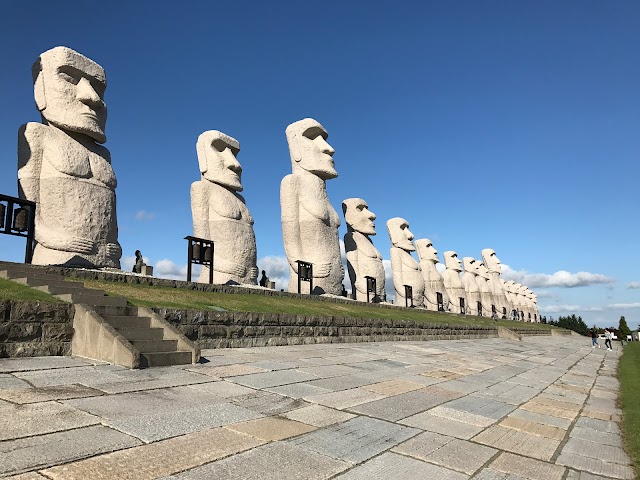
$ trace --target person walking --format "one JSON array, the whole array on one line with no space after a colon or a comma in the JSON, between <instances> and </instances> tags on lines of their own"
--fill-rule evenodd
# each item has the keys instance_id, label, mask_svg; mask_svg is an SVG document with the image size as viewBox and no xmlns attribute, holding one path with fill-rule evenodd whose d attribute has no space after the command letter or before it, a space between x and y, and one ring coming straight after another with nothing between
<instances>
[{"instance_id":1,"label":"person walking","mask_svg":"<svg viewBox=\"0 0 640 480\"><path fill-rule=\"evenodd\" d=\"M605 336L605 346L606 346L608 351L612 351L612 346L611 339L612 341L612 336L611 332L606 329L605 330L604 332Z\"/></svg>"},{"instance_id":2,"label":"person walking","mask_svg":"<svg viewBox=\"0 0 640 480\"><path fill-rule=\"evenodd\" d=\"M592 344L592 348L595 348L597 344L598 348L601 348L598 342L598 335L595 328L592 328L591 332Z\"/></svg>"}]
</instances>

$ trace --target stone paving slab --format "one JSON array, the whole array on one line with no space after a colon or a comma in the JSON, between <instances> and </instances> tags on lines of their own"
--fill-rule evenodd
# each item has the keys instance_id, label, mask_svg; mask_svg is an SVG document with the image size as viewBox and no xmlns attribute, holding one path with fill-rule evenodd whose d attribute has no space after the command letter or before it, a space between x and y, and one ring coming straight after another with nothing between
<instances>
[{"instance_id":1,"label":"stone paving slab","mask_svg":"<svg viewBox=\"0 0 640 480\"><path fill-rule=\"evenodd\" d=\"M266 372L267 370L243 364L230 364L232 365L218 366L207 366L209 365L199 366L187 369L192 372L219 378L247 375Z\"/></svg>"},{"instance_id":2,"label":"stone paving slab","mask_svg":"<svg viewBox=\"0 0 640 480\"><path fill-rule=\"evenodd\" d=\"M18 378L11 374L0 374L0 391L4 389L32 388L32 386L27 382L23 380Z\"/></svg>"},{"instance_id":3,"label":"stone paving slab","mask_svg":"<svg viewBox=\"0 0 640 480\"><path fill-rule=\"evenodd\" d=\"M254 447L261 445L264 441L251 436L221 428L215 428L129 449L103 455L44 470L43 473L53 480L149 480L187 470Z\"/></svg>"},{"instance_id":4,"label":"stone paving slab","mask_svg":"<svg viewBox=\"0 0 640 480\"><path fill-rule=\"evenodd\" d=\"M334 459L286 442L274 442L186 472L166 479L195 480L240 480L318 480L328 478L349 468L351 464Z\"/></svg>"},{"instance_id":5,"label":"stone paving slab","mask_svg":"<svg viewBox=\"0 0 640 480\"><path fill-rule=\"evenodd\" d=\"M383 479L422 480L427 479L450 480L463 480L468 478L468 476L442 467L392 453L385 453L335 478L341 480L360 480Z\"/></svg>"},{"instance_id":6,"label":"stone paving slab","mask_svg":"<svg viewBox=\"0 0 640 480\"><path fill-rule=\"evenodd\" d=\"M227 425L225 428L252 436L265 441L281 440L313 431L316 427L292 420L283 418L273 417L267 417L240 423Z\"/></svg>"},{"instance_id":7,"label":"stone paving slab","mask_svg":"<svg viewBox=\"0 0 640 480\"><path fill-rule=\"evenodd\" d=\"M590 458L569 453L562 452L555 462L560 465L565 465L580 471L586 471L593 474L605 476L610 478L623 479L632 479L636 478L633 469L629 466L606 462L598 458Z\"/></svg>"},{"instance_id":8,"label":"stone paving slab","mask_svg":"<svg viewBox=\"0 0 640 480\"><path fill-rule=\"evenodd\" d=\"M141 445L140 441L135 438L112 429L101 426L92 426L83 428L8 441L0 442L0 475L10 473L19 473L23 471L59 464L101 453Z\"/></svg>"},{"instance_id":9,"label":"stone paving slab","mask_svg":"<svg viewBox=\"0 0 640 480\"><path fill-rule=\"evenodd\" d=\"M283 386L267 388L266 390L280 395L298 399L332 392L330 390L305 383L294 383L296 384L283 385Z\"/></svg>"},{"instance_id":10,"label":"stone paving slab","mask_svg":"<svg viewBox=\"0 0 640 480\"><path fill-rule=\"evenodd\" d=\"M305 407L287 412L281 415L287 418L318 427L323 427L337 423L343 422L355 417L355 415L320 405L314 404Z\"/></svg>"},{"instance_id":11,"label":"stone paving slab","mask_svg":"<svg viewBox=\"0 0 640 480\"><path fill-rule=\"evenodd\" d=\"M90 361L72 357L63 357L50 356L46 357L38 357L1 359L0 368L0 373L21 372L36 370L41 370L60 369L72 367L83 367L89 365L101 364L104 362L94 361Z\"/></svg>"},{"instance_id":12,"label":"stone paving slab","mask_svg":"<svg viewBox=\"0 0 640 480\"><path fill-rule=\"evenodd\" d=\"M498 450L467 441L458 439L454 439L425 457L424 460L443 466L447 468L471 475L498 453Z\"/></svg>"},{"instance_id":13,"label":"stone paving slab","mask_svg":"<svg viewBox=\"0 0 640 480\"><path fill-rule=\"evenodd\" d=\"M13 475L8 477L4 477L4 480L44 480L47 478L35 472L28 472L30 473L21 474L13 476Z\"/></svg>"},{"instance_id":14,"label":"stone paving slab","mask_svg":"<svg viewBox=\"0 0 640 480\"><path fill-rule=\"evenodd\" d=\"M462 439L469 439L483 430L483 427L479 427L471 424L455 420L434 415L428 411L406 418L402 419L399 423L409 426Z\"/></svg>"},{"instance_id":15,"label":"stone paving slab","mask_svg":"<svg viewBox=\"0 0 640 480\"><path fill-rule=\"evenodd\" d=\"M419 430L375 419L363 417L357 417L345 422L327 427L289 440L289 442L337 459L344 460L354 463L359 463L380 453L418 434Z\"/></svg>"},{"instance_id":16,"label":"stone paving slab","mask_svg":"<svg viewBox=\"0 0 640 480\"><path fill-rule=\"evenodd\" d=\"M455 439L452 437L432 432L424 432L396 446L391 450L394 452L410 456L423 460L432 453Z\"/></svg>"},{"instance_id":17,"label":"stone paving slab","mask_svg":"<svg viewBox=\"0 0 640 480\"><path fill-rule=\"evenodd\" d=\"M362 388L381 395L390 396L401 394L424 388L424 385L404 380L395 379L364 386Z\"/></svg>"},{"instance_id":18,"label":"stone paving slab","mask_svg":"<svg viewBox=\"0 0 640 480\"><path fill-rule=\"evenodd\" d=\"M57 400L61 400L90 397L104 394L101 391L81 385L61 385L59 386L27 388L13 388L0 390L0 399L13 403L20 404L36 403Z\"/></svg>"},{"instance_id":19,"label":"stone paving slab","mask_svg":"<svg viewBox=\"0 0 640 480\"><path fill-rule=\"evenodd\" d=\"M294 370L279 370L276 371L231 377L228 378L229 381L252 388L265 388L307 381L316 379L318 378L314 375Z\"/></svg>"},{"instance_id":20,"label":"stone paving slab","mask_svg":"<svg viewBox=\"0 0 640 480\"><path fill-rule=\"evenodd\" d=\"M306 397L309 402L317 403L326 406L339 409L343 409L366 403L384 398L383 396L361 388L354 388L349 390L342 390L334 392Z\"/></svg>"},{"instance_id":21,"label":"stone paving slab","mask_svg":"<svg viewBox=\"0 0 640 480\"><path fill-rule=\"evenodd\" d=\"M0 441L46 434L76 428L99 424L101 420L100 418L55 402L45 402L36 404L20 405L0 405Z\"/></svg>"},{"instance_id":22,"label":"stone paving slab","mask_svg":"<svg viewBox=\"0 0 640 480\"><path fill-rule=\"evenodd\" d=\"M243 408L265 415L276 415L285 413L308 405L309 404L297 398L291 398L273 393L268 392L254 391L253 393L246 395L233 397L230 402Z\"/></svg>"},{"instance_id":23,"label":"stone paving slab","mask_svg":"<svg viewBox=\"0 0 640 480\"><path fill-rule=\"evenodd\" d=\"M593 442L577 438L570 438L563 448L562 453L574 454L577 455L590 458L600 458L609 463L615 463L625 465L630 465L631 462L629 458L622 448Z\"/></svg>"},{"instance_id":24,"label":"stone paving slab","mask_svg":"<svg viewBox=\"0 0 640 480\"><path fill-rule=\"evenodd\" d=\"M621 435L613 433L602 432L589 428L574 426L569 435L572 438L577 438L606 445L617 447L622 447L622 440Z\"/></svg>"},{"instance_id":25,"label":"stone paving slab","mask_svg":"<svg viewBox=\"0 0 640 480\"><path fill-rule=\"evenodd\" d=\"M570 419L565 419L561 418L529 411L518 408L512 411L508 416L512 418L516 418L524 420L568 430L572 422Z\"/></svg>"},{"instance_id":26,"label":"stone paving slab","mask_svg":"<svg viewBox=\"0 0 640 480\"><path fill-rule=\"evenodd\" d=\"M560 441L554 440L548 438L530 434L517 430L497 425L495 425L473 437L471 440L499 449L542 460L550 460L553 455L560 444Z\"/></svg>"},{"instance_id":27,"label":"stone paving slab","mask_svg":"<svg viewBox=\"0 0 640 480\"><path fill-rule=\"evenodd\" d=\"M523 431L524 432L546 437L551 439L562 440L566 437L567 431L563 429L551 426L525 420L515 417L510 417L508 416L499 423L499 425Z\"/></svg>"},{"instance_id":28,"label":"stone paving slab","mask_svg":"<svg viewBox=\"0 0 640 480\"><path fill-rule=\"evenodd\" d=\"M566 469L560 466L509 453L503 452L489 465L490 469L504 473L516 475L533 480L562 480Z\"/></svg>"}]
</instances>

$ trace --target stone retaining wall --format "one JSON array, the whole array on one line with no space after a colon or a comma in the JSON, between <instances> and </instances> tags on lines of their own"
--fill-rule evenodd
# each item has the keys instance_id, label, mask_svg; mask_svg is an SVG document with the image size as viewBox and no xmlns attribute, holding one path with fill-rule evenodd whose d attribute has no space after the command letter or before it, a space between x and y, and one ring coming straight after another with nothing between
<instances>
[{"instance_id":1,"label":"stone retaining wall","mask_svg":"<svg viewBox=\"0 0 640 480\"><path fill-rule=\"evenodd\" d=\"M59 304L19 301L0 301L0 358L7 357L25 357L55 355L69 355L71 351L71 342L74 332L73 328L74 306L69 304Z\"/></svg>"},{"instance_id":2,"label":"stone retaining wall","mask_svg":"<svg viewBox=\"0 0 640 480\"><path fill-rule=\"evenodd\" d=\"M531 328L527 328L509 327L509 331L510 330L519 335L524 336L539 336L543 335L550 336L552 329L550 328L543 328L537 329Z\"/></svg>"},{"instance_id":3,"label":"stone retaining wall","mask_svg":"<svg viewBox=\"0 0 640 480\"><path fill-rule=\"evenodd\" d=\"M431 324L421 322L385 319L370 319L350 317L331 317L279 314L203 311L156 308L151 309L177 327L190 339L197 342L201 348L249 347L322 343L337 343L409 340L413 341L438 340L493 338L498 336L498 329L494 326Z\"/></svg>"}]
</instances>

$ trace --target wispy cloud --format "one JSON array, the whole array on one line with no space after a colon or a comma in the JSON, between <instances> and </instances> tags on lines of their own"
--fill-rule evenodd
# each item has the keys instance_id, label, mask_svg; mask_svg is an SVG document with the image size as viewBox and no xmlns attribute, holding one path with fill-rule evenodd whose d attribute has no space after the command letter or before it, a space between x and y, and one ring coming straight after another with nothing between
<instances>
[{"instance_id":1,"label":"wispy cloud","mask_svg":"<svg viewBox=\"0 0 640 480\"><path fill-rule=\"evenodd\" d=\"M571 288L614 283L615 279L602 274L583 272L572 273L567 271L561 270L552 274L538 273L530 273L524 270L513 270L507 265L502 265L502 277L506 280L512 280L532 288L537 288L541 287L546 288L554 287L563 288Z\"/></svg>"},{"instance_id":2,"label":"wispy cloud","mask_svg":"<svg viewBox=\"0 0 640 480\"><path fill-rule=\"evenodd\" d=\"M590 312L599 312L613 310L623 310L640 309L640 302L636 302L634 303L616 303L599 306L588 306L580 305L562 304L545 306L541 306L540 310L545 313L567 313Z\"/></svg>"},{"instance_id":3,"label":"wispy cloud","mask_svg":"<svg viewBox=\"0 0 640 480\"><path fill-rule=\"evenodd\" d=\"M640 289L640 282L638 281L633 281L635 282L630 282L627 286L628 289Z\"/></svg>"},{"instance_id":4,"label":"wispy cloud","mask_svg":"<svg viewBox=\"0 0 640 480\"><path fill-rule=\"evenodd\" d=\"M267 277L268 275L269 280L275 282L277 291L283 289L286 291L288 287L288 283L290 275L290 268L286 257L280 256L269 256L258 259L257 264L259 271L265 270Z\"/></svg>"},{"instance_id":5,"label":"wispy cloud","mask_svg":"<svg viewBox=\"0 0 640 480\"><path fill-rule=\"evenodd\" d=\"M168 259L162 259L157 262L154 267L154 275L160 278L164 278L176 280L186 280L187 276L187 265L179 265ZM193 265L192 274L192 280L196 281L200 273L201 266L197 265Z\"/></svg>"},{"instance_id":6,"label":"wispy cloud","mask_svg":"<svg viewBox=\"0 0 640 480\"><path fill-rule=\"evenodd\" d=\"M149 212L144 210L140 210L135 213L135 219L139 221L151 221L155 219L157 215L153 212Z\"/></svg>"}]
</instances>

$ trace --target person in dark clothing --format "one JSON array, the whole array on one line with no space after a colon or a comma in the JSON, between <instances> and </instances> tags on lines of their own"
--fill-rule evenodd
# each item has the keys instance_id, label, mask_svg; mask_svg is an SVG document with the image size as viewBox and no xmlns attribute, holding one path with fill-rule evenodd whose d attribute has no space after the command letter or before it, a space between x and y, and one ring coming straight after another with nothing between
<instances>
[{"instance_id":1,"label":"person in dark clothing","mask_svg":"<svg viewBox=\"0 0 640 480\"><path fill-rule=\"evenodd\" d=\"M597 345L599 349L600 347L600 346L598 342L598 335L595 329L595 328L591 330L592 346L593 349Z\"/></svg>"},{"instance_id":2,"label":"person in dark clothing","mask_svg":"<svg viewBox=\"0 0 640 480\"><path fill-rule=\"evenodd\" d=\"M262 270L262 275L260 279L259 284L261 287L265 287L267 286L268 278L266 275L266 274L265 270Z\"/></svg>"}]
</instances>

